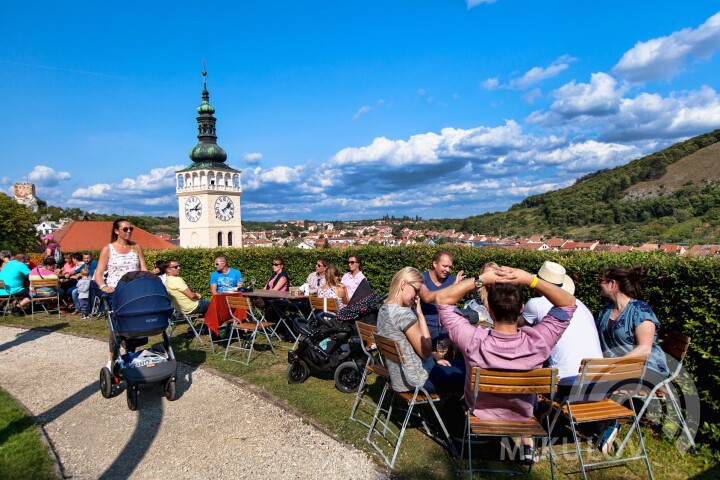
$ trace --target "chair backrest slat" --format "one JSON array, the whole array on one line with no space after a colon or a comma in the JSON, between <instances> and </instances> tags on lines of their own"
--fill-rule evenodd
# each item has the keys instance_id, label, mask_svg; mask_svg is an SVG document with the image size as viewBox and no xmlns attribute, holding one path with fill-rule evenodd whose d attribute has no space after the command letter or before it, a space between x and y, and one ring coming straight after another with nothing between
<instances>
[{"instance_id":1,"label":"chair backrest slat","mask_svg":"<svg viewBox=\"0 0 720 480\"><path fill-rule=\"evenodd\" d=\"M374 342L373 334L377 332L377 326L371 325L361 322L356 322L356 327L359 335L362 341L368 344L370 344Z\"/></svg>"},{"instance_id":2,"label":"chair backrest slat","mask_svg":"<svg viewBox=\"0 0 720 480\"><path fill-rule=\"evenodd\" d=\"M660 344L664 352L672 356L679 361L684 360L690 345L691 337L685 335L678 332L672 331L666 335Z\"/></svg>"},{"instance_id":3,"label":"chair backrest slat","mask_svg":"<svg viewBox=\"0 0 720 480\"><path fill-rule=\"evenodd\" d=\"M226 296L227 303L230 310L234 310L239 309L247 311L252 311L252 303L250 298L244 296L240 297L230 296Z\"/></svg>"},{"instance_id":4,"label":"chair backrest slat","mask_svg":"<svg viewBox=\"0 0 720 480\"><path fill-rule=\"evenodd\" d=\"M377 347L381 355L386 359L394 362L402 366L404 364L404 360L401 349L398 343L395 341L386 337L381 336L375 333L373 336Z\"/></svg>"},{"instance_id":5,"label":"chair backrest slat","mask_svg":"<svg viewBox=\"0 0 720 480\"><path fill-rule=\"evenodd\" d=\"M580 368L580 372L577 378L577 382L580 388L589 383L606 383L611 385L630 380L639 380L644 376L648 355L644 356L609 358L601 358L583 359Z\"/></svg>"},{"instance_id":6,"label":"chair backrest slat","mask_svg":"<svg viewBox=\"0 0 720 480\"><path fill-rule=\"evenodd\" d=\"M309 298L312 309L333 312L338 311L338 304L336 298L330 298L314 296L310 296Z\"/></svg>"},{"instance_id":7,"label":"chair backrest slat","mask_svg":"<svg viewBox=\"0 0 720 480\"><path fill-rule=\"evenodd\" d=\"M478 392L506 394L522 394L539 393L543 394L554 395L557 388L557 369L549 368L543 368L526 371L513 371L489 369L483 369L478 367L474 367L471 372L471 383Z\"/></svg>"},{"instance_id":8,"label":"chair backrest slat","mask_svg":"<svg viewBox=\"0 0 720 480\"><path fill-rule=\"evenodd\" d=\"M34 280L30 280L30 289L32 290L36 289L33 287L57 287L58 281L57 279L36 279Z\"/></svg>"}]
</instances>

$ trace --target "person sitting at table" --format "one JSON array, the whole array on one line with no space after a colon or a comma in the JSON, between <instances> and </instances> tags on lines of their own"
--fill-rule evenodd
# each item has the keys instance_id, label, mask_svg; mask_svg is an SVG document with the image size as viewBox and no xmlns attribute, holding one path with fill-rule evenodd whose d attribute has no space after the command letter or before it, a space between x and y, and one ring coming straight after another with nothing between
<instances>
[{"instance_id":1,"label":"person sitting at table","mask_svg":"<svg viewBox=\"0 0 720 480\"><path fill-rule=\"evenodd\" d=\"M54 256L50 255L45 257L42 264L30 270L29 277L29 281L44 280L58 280L58 276L55 269L56 263ZM39 287L37 290L31 291L31 295L38 297L45 297L54 296L56 289L51 287Z\"/></svg>"},{"instance_id":2,"label":"person sitting at table","mask_svg":"<svg viewBox=\"0 0 720 480\"><path fill-rule=\"evenodd\" d=\"M195 314L203 314L207 311L210 304L209 300L203 299L201 294L191 290L180 275L180 271L181 267L177 259L172 259L167 262L166 273L163 283L164 283L170 296L173 306L177 309L188 315Z\"/></svg>"},{"instance_id":3,"label":"person sitting at table","mask_svg":"<svg viewBox=\"0 0 720 480\"><path fill-rule=\"evenodd\" d=\"M348 267L349 271L343 275L341 282L347 289L347 295L348 299L351 299L362 280L366 278L362 271L362 261L358 255L353 254L348 257Z\"/></svg>"},{"instance_id":4,"label":"person sitting at table","mask_svg":"<svg viewBox=\"0 0 720 480\"><path fill-rule=\"evenodd\" d=\"M508 267L489 269L476 277L463 280L437 292L435 299L441 325L447 329L449 337L463 353L466 365L465 398L468 407L477 418L484 420L526 421L533 417L534 395L503 395L481 392L473 405L473 387L469 381L473 367L513 370L532 370L542 366L568 326L576 310L575 297L560 287L522 270ZM467 319L455 310L455 304L468 293L485 285L488 289L488 309L493 321L493 327L488 330L470 325ZM547 298L554 306L536 327L518 327L518 318L524 307L522 285L526 285ZM537 461L531 438L522 438L521 462L528 463Z\"/></svg>"},{"instance_id":5,"label":"person sitting at table","mask_svg":"<svg viewBox=\"0 0 720 480\"><path fill-rule=\"evenodd\" d=\"M151 272L152 273L160 278L164 283L167 272L167 266L168 262L164 260L157 260Z\"/></svg>"},{"instance_id":6,"label":"person sitting at table","mask_svg":"<svg viewBox=\"0 0 720 480\"><path fill-rule=\"evenodd\" d=\"M211 274L210 281L211 293L214 295L220 293L233 292L243 285L243 276L239 270L229 267L224 256L219 256L215 258L215 271Z\"/></svg>"},{"instance_id":7,"label":"person sitting at table","mask_svg":"<svg viewBox=\"0 0 720 480\"><path fill-rule=\"evenodd\" d=\"M325 271L327 267L330 263L329 259L325 257L320 257L316 262L315 271L309 274L306 280L307 285L308 284L310 289L310 293L316 293L319 288L324 285L326 281L325 276Z\"/></svg>"},{"instance_id":8,"label":"person sitting at table","mask_svg":"<svg viewBox=\"0 0 720 480\"><path fill-rule=\"evenodd\" d=\"M5 283L5 288L0 290L0 297L10 297L11 295L18 300L18 304L14 306L10 313L14 316L24 316L25 312L24 308L30 304L29 291L25 286L30 270L27 264L27 257L23 254L17 254L14 259L10 257L11 259L5 263L0 273L0 279ZM8 251L3 251L3 253L11 253Z\"/></svg>"},{"instance_id":9,"label":"person sitting at table","mask_svg":"<svg viewBox=\"0 0 720 480\"><path fill-rule=\"evenodd\" d=\"M347 289L343 284L338 281L339 269L334 265L330 263L325 270L325 284L318 289L317 296L321 298L336 298L338 302L338 309L342 308L344 304L349 303Z\"/></svg>"},{"instance_id":10,"label":"person sitting at table","mask_svg":"<svg viewBox=\"0 0 720 480\"><path fill-rule=\"evenodd\" d=\"M284 261L280 258L272 258L272 274L269 278L264 288L265 290L288 291L290 284L289 278L284 269Z\"/></svg>"}]
</instances>

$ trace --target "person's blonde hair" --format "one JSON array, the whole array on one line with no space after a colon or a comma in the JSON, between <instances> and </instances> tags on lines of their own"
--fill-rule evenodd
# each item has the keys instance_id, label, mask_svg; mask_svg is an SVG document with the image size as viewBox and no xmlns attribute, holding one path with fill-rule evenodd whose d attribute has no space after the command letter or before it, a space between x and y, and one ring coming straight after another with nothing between
<instances>
[{"instance_id":1,"label":"person's blonde hair","mask_svg":"<svg viewBox=\"0 0 720 480\"><path fill-rule=\"evenodd\" d=\"M423 283L423 278L420 271L413 267L404 267L395 274L392 278L387 298L386 303L396 303L400 296L403 282L408 283L418 282Z\"/></svg>"},{"instance_id":2,"label":"person's blonde hair","mask_svg":"<svg viewBox=\"0 0 720 480\"><path fill-rule=\"evenodd\" d=\"M330 286L330 287L334 287L338 286L339 282L338 278L339 272L338 268L333 264L329 264L326 268L325 274L326 284Z\"/></svg>"},{"instance_id":3,"label":"person's blonde hair","mask_svg":"<svg viewBox=\"0 0 720 480\"><path fill-rule=\"evenodd\" d=\"M477 291L484 306L487 307L488 303L488 291L486 286L483 286ZM484 273L484 270L487 268L499 269L501 267L497 263L490 261L492 262L487 262L482 266L480 270L480 274Z\"/></svg>"}]
</instances>

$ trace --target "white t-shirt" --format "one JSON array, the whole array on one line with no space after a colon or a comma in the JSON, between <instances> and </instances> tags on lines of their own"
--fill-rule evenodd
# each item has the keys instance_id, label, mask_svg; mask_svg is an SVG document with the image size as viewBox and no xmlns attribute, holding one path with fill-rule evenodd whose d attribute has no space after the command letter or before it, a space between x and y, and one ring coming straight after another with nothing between
<instances>
[{"instance_id":1,"label":"white t-shirt","mask_svg":"<svg viewBox=\"0 0 720 480\"><path fill-rule=\"evenodd\" d=\"M577 378L581 362L584 358L603 358L603 355L596 326L593 315L589 310L580 300L576 300L577 308L569 325L551 352L549 360L549 366L558 368L559 379ZM552 303L546 297L537 297L527 301L522 315L527 323L533 325L544 318L552 307Z\"/></svg>"}]
</instances>

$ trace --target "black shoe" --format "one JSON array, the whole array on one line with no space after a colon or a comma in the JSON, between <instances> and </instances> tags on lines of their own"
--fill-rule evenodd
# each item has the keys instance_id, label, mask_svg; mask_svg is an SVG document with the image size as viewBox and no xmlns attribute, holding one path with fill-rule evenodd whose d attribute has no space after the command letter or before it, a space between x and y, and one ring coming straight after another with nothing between
<instances>
[{"instance_id":1,"label":"black shoe","mask_svg":"<svg viewBox=\"0 0 720 480\"><path fill-rule=\"evenodd\" d=\"M520 453L520 457L519 461L521 464L528 465L538 462L538 456L536 451L534 447L530 445L524 445L523 443Z\"/></svg>"},{"instance_id":2,"label":"black shoe","mask_svg":"<svg viewBox=\"0 0 720 480\"><path fill-rule=\"evenodd\" d=\"M11 313L13 316L18 317L25 316L25 311L20 307L16 306L12 309Z\"/></svg>"}]
</instances>

